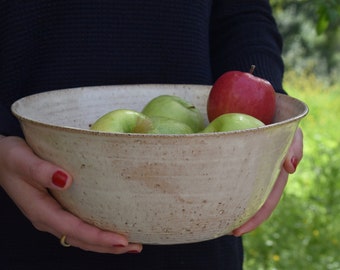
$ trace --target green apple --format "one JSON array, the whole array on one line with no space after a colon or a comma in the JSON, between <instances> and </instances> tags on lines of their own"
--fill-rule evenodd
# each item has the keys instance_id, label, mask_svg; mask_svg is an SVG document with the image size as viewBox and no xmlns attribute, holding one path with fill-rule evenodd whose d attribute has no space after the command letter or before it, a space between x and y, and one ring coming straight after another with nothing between
<instances>
[{"instance_id":1,"label":"green apple","mask_svg":"<svg viewBox=\"0 0 340 270\"><path fill-rule=\"evenodd\" d=\"M198 132L204 129L204 119L200 111L192 104L181 98L177 96L171 95L161 95L151 100L143 109L142 113L150 117L164 117L172 119L178 122L184 123L190 127L193 132Z\"/></svg>"},{"instance_id":2,"label":"green apple","mask_svg":"<svg viewBox=\"0 0 340 270\"><path fill-rule=\"evenodd\" d=\"M222 132L250 129L253 128L257 128L265 125L263 122L252 116L246 114L240 113L226 113L228 114L223 114L214 119L213 121L209 123L207 127L201 133Z\"/></svg>"},{"instance_id":3,"label":"green apple","mask_svg":"<svg viewBox=\"0 0 340 270\"><path fill-rule=\"evenodd\" d=\"M163 117L153 117L151 118L154 129L147 133L160 134L188 134L193 133L193 130L186 124L169 118Z\"/></svg>"},{"instance_id":4,"label":"green apple","mask_svg":"<svg viewBox=\"0 0 340 270\"><path fill-rule=\"evenodd\" d=\"M148 133L153 132L154 128L151 119L143 114L133 110L125 109L118 109L113 111L112 111L105 114L92 124L90 128L91 130L107 132L130 133Z\"/></svg>"}]
</instances>

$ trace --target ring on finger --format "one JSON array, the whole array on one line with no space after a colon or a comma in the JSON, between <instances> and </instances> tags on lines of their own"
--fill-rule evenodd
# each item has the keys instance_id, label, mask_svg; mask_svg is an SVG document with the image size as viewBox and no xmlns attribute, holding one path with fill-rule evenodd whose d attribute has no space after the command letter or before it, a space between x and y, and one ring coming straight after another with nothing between
<instances>
[{"instance_id":1,"label":"ring on finger","mask_svg":"<svg viewBox=\"0 0 340 270\"><path fill-rule=\"evenodd\" d=\"M66 235L62 235L62 237L60 239L60 244L64 247L69 247L72 246L68 243L67 243L66 239L68 237Z\"/></svg>"}]
</instances>

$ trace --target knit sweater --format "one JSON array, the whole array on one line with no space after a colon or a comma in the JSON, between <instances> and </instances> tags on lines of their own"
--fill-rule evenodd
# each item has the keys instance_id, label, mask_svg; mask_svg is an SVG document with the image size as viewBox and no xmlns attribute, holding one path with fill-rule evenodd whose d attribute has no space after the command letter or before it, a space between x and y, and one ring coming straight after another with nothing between
<instances>
[{"instance_id":1,"label":"knit sweater","mask_svg":"<svg viewBox=\"0 0 340 270\"><path fill-rule=\"evenodd\" d=\"M83 86L146 83L201 84L210 85L223 73L229 70L248 71L252 64L256 65L255 75L270 80L277 92L284 92L282 85L283 63L281 57L282 40L272 15L268 1L218 0L173 0L169 1L137 0L94 1L86 0L51 1L47 0L24 1L14 0L0 1L0 134L21 136L20 126L10 111L10 106L17 98L44 91ZM5 269L20 269L26 265L36 269L91 269L135 269L237 269L241 269L243 256L241 239L230 236L195 244L163 246L145 246L141 254L117 255L109 255L87 252L74 248L64 249L53 236L36 230L1 189L0 200L2 216L0 238L1 262Z\"/></svg>"}]
</instances>

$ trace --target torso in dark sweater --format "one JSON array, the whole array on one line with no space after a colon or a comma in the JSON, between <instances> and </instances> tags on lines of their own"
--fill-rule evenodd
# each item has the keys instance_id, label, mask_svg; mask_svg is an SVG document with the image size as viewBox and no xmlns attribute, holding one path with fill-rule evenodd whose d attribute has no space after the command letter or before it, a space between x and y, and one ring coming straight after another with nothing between
<instances>
[{"instance_id":1,"label":"torso in dark sweater","mask_svg":"<svg viewBox=\"0 0 340 270\"><path fill-rule=\"evenodd\" d=\"M14 100L33 93L55 89L94 85L153 83L212 84L217 77L227 70L235 69L247 71L252 63L258 66L260 76L269 79L278 91L282 91L281 83L283 68L281 57L281 40L271 15L267 1L215 1L209 0L185 1L181 0L161 1L118 0L112 1L15 1L0 1L0 118L1 122L0 133L10 135L20 135L19 126L8 108ZM55 237L35 230L8 198L2 190L0 195L2 214L2 219L0 239L1 258L4 265L14 265L3 269L19 269L24 265L31 266L35 269L89 269L93 267L97 269L177 269L240 269L242 260L242 247L240 239L228 236L198 244L167 246L146 246L141 254L119 256L88 253L74 248L66 249L61 247Z\"/></svg>"}]
</instances>

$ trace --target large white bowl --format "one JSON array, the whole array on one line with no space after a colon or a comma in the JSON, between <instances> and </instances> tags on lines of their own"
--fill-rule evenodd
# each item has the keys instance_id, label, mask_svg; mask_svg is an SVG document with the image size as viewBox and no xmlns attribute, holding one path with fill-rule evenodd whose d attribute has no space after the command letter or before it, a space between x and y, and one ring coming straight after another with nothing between
<instances>
[{"instance_id":1,"label":"large white bowl","mask_svg":"<svg viewBox=\"0 0 340 270\"><path fill-rule=\"evenodd\" d=\"M104 229L121 233L128 236L129 241L152 244L167 244L197 242L215 238L229 233L249 219L264 203L277 177L299 121L307 114L307 106L300 101L288 96L277 94L277 106L275 123L256 129L225 133L174 135L118 134L96 132L88 130L90 124L103 114L114 109L125 108L140 110L152 98L162 94L174 94L193 102L205 115L207 98L211 86L193 85L126 85L118 86L88 87L47 92L23 98L13 104L12 110L21 123L27 142L40 157L58 164L72 174L75 182L67 192L52 192L56 199L68 210L89 223Z\"/></svg>"}]
</instances>

